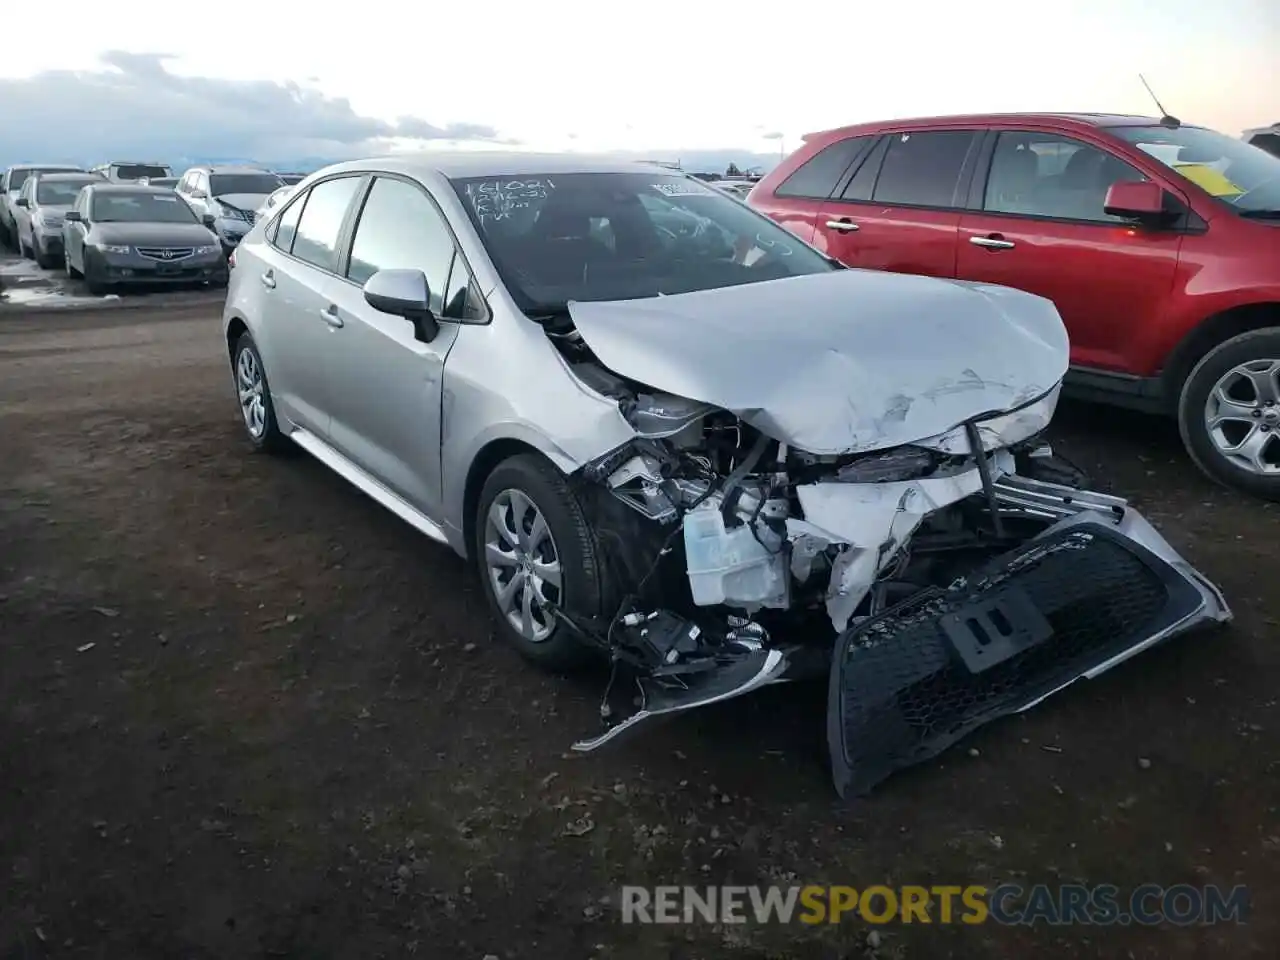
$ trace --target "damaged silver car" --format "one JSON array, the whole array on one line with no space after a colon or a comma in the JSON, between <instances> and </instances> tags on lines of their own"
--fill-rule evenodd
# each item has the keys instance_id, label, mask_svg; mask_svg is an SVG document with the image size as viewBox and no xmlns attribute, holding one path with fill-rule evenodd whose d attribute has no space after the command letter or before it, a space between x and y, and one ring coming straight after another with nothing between
<instances>
[{"instance_id":1,"label":"damaged silver car","mask_svg":"<svg viewBox=\"0 0 1280 960\"><path fill-rule=\"evenodd\" d=\"M1196 626L1231 618L1222 595L1123 500L1080 488L1081 476L1043 441L1069 360L1066 332L1051 302L1004 287L845 269L759 214L699 181L660 167L552 155L398 155L324 169L248 233L236 252L224 323L232 376L249 439L262 450L301 447L420 530L475 563L500 631L528 660L557 669L597 657L611 665L600 730L574 745L592 751L649 719L736 697L771 683L823 676L835 786L843 794L863 793L895 770L933 756L967 733Z\"/></svg>"}]
</instances>

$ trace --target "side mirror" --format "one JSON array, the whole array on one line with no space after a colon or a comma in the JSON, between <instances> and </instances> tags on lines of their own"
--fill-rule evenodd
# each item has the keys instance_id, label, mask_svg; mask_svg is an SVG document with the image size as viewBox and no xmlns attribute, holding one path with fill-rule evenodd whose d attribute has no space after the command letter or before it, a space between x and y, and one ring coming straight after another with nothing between
<instances>
[{"instance_id":1,"label":"side mirror","mask_svg":"<svg viewBox=\"0 0 1280 960\"><path fill-rule=\"evenodd\" d=\"M364 297L367 303L378 311L407 318L414 325L415 339L424 343L432 342L439 333L438 323L429 306L430 290L425 274L421 270L409 269L385 269L375 273L363 286Z\"/></svg>"},{"instance_id":2,"label":"side mirror","mask_svg":"<svg viewBox=\"0 0 1280 960\"><path fill-rule=\"evenodd\" d=\"M74 223L83 221L83 218L80 212L75 210L67 212L64 216L64 222Z\"/></svg>"},{"instance_id":3,"label":"side mirror","mask_svg":"<svg viewBox=\"0 0 1280 960\"><path fill-rule=\"evenodd\" d=\"M1160 184L1150 181L1118 181L1108 189L1104 203L1104 212L1109 215L1145 222L1158 222L1164 220L1167 214L1164 204L1164 191Z\"/></svg>"},{"instance_id":4,"label":"side mirror","mask_svg":"<svg viewBox=\"0 0 1280 960\"><path fill-rule=\"evenodd\" d=\"M28 198L18 198L15 202L17 207L25 208L29 208L30 204Z\"/></svg>"},{"instance_id":5,"label":"side mirror","mask_svg":"<svg viewBox=\"0 0 1280 960\"><path fill-rule=\"evenodd\" d=\"M216 218L211 214L204 214L201 219L202 224L209 229L213 229L216 224Z\"/></svg>"}]
</instances>

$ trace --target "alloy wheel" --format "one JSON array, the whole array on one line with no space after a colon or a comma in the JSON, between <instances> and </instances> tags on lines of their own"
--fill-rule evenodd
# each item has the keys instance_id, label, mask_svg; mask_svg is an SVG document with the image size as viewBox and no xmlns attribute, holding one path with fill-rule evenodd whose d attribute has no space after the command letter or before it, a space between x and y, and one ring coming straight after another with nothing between
<instances>
[{"instance_id":1,"label":"alloy wheel","mask_svg":"<svg viewBox=\"0 0 1280 960\"><path fill-rule=\"evenodd\" d=\"M1237 365L1222 376L1210 391L1204 414L1206 430L1217 451L1236 466L1256 475L1273 476L1280 472L1280 360L1260 359Z\"/></svg>"},{"instance_id":2,"label":"alloy wheel","mask_svg":"<svg viewBox=\"0 0 1280 960\"><path fill-rule=\"evenodd\" d=\"M551 635L556 624L553 608L562 605L562 569L558 551L545 517L528 495L517 489L505 489L495 497L487 513L484 541L485 563L499 610L517 632L529 642L541 643Z\"/></svg>"},{"instance_id":3,"label":"alloy wheel","mask_svg":"<svg viewBox=\"0 0 1280 960\"><path fill-rule=\"evenodd\" d=\"M266 413L264 393L264 381L260 364L252 349L241 349L236 364L236 376L239 401L247 430L255 440L261 439L266 430Z\"/></svg>"}]
</instances>

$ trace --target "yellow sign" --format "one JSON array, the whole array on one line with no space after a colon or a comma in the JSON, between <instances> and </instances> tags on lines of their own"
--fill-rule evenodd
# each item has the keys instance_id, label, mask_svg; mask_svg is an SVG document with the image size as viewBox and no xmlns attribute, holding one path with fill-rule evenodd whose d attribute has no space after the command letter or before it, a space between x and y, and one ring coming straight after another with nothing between
<instances>
[{"instance_id":1,"label":"yellow sign","mask_svg":"<svg viewBox=\"0 0 1280 960\"><path fill-rule=\"evenodd\" d=\"M1191 163L1173 164L1174 169L1183 176L1200 187L1213 196L1218 197L1239 196L1245 192L1221 172L1207 165Z\"/></svg>"}]
</instances>

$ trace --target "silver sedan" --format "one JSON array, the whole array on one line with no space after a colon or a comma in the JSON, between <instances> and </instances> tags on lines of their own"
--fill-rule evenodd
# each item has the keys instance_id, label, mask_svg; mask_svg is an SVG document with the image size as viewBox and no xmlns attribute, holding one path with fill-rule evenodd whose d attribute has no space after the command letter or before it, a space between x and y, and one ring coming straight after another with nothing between
<instances>
[{"instance_id":1,"label":"silver sedan","mask_svg":"<svg viewBox=\"0 0 1280 960\"><path fill-rule=\"evenodd\" d=\"M1069 361L1066 331L1050 301L1004 287L846 269L787 230L703 182L658 166L567 156L459 153L408 155L338 164L314 174L249 232L234 254L224 322L228 359L246 433L256 449L302 448L414 527L474 562L501 634L531 661L561 669L597 653L614 665L601 709L606 728L575 745L589 751L649 718L726 699L777 681L829 674L828 734L838 789L860 793L897 768L930 757L984 722L1024 708L1192 626L1231 618L1224 598L1123 500L1079 488L1083 480L1043 442Z\"/></svg>"}]
</instances>

